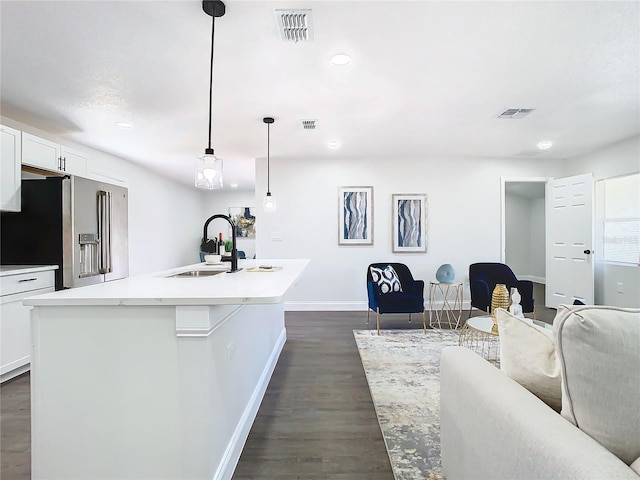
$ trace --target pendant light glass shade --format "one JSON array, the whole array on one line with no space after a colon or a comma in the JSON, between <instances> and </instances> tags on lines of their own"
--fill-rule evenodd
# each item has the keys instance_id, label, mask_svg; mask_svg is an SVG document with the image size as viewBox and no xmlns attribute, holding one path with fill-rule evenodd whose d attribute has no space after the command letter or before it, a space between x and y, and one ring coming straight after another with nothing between
<instances>
[{"instance_id":1,"label":"pendant light glass shade","mask_svg":"<svg viewBox=\"0 0 640 480\"><path fill-rule=\"evenodd\" d=\"M270 191L270 130L270 126L275 120L271 117L266 117L262 121L267 124L268 130L267 141L268 146L267 151L267 192L263 200L263 204L264 212L271 213L276 211L276 200L272 195Z\"/></svg>"},{"instance_id":2,"label":"pendant light glass shade","mask_svg":"<svg viewBox=\"0 0 640 480\"><path fill-rule=\"evenodd\" d=\"M271 213L276 211L276 200L269 191L267 193L264 198L263 201L264 212Z\"/></svg>"},{"instance_id":3,"label":"pendant light glass shade","mask_svg":"<svg viewBox=\"0 0 640 480\"><path fill-rule=\"evenodd\" d=\"M223 160L212 153L206 153L196 159L195 186L202 189L207 189L209 190L221 188L223 187Z\"/></svg>"}]
</instances>

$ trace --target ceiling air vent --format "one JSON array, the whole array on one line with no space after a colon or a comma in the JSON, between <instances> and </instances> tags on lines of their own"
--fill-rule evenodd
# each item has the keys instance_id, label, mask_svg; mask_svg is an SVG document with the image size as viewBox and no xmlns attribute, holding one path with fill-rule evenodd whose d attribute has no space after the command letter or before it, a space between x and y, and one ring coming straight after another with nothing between
<instances>
[{"instance_id":1,"label":"ceiling air vent","mask_svg":"<svg viewBox=\"0 0 640 480\"><path fill-rule=\"evenodd\" d=\"M317 120L316 120L306 119L308 120L304 120L300 121L302 122L303 129L308 130L315 130L317 125Z\"/></svg>"},{"instance_id":2,"label":"ceiling air vent","mask_svg":"<svg viewBox=\"0 0 640 480\"><path fill-rule=\"evenodd\" d=\"M313 41L313 32L312 11L309 9L302 9L300 10L275 10L275 13L280 33L282 40L295 42L302 41Z\"/></svg>"},{"instance_id":3,"label":"ceiling air vent","mask_svg":"<svg viewBox=\"0 0 640 480\"><path fill-rule=\"evenodd\" d=\"M530 108L507 108L499 114L498 113L497 118L504 119L519 119L523 118L535 110L536 109Z\"/></svg>"}]
</instances>

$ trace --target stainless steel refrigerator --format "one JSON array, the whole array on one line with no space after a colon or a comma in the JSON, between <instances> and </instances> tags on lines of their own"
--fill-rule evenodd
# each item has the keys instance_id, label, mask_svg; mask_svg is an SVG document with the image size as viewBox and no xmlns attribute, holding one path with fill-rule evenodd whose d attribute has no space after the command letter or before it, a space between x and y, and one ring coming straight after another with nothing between
<instances>
[{"instance_id":1,"label":"stainless steel refrigerator","mask_svg":"<svg viewBox=\"0 0 640 480\"><path fill-rule=\"evenodd\" d=\"M78 287L126 277L129 273L128 256L128 188L72 176L27 180L22 180L22 212L2 212L0 230L0 262L5 265L18 264L55 264L59 266L56 276L56 289Z\"/></svg>"}]
</instances>

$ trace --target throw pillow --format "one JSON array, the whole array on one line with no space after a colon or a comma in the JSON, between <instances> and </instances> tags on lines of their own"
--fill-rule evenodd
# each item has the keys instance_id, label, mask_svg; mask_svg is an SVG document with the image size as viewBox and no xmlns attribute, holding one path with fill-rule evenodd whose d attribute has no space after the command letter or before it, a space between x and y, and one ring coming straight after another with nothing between
<instances>
[{"instance_id":1,"label":"throw pillow","mask_svg":"<svg viewBox=\"0 0 640 480\"><path fill-rule=\"evenodd\" d=\"M370 267L371 274L374 282L377 283L381 293L385 294L395 292L401 292L402 289L400 281L395 270L391 265L388 265L383 269L375 267Z\"/></svg>"},{"instance_id":2,"label":"throw pillow","mask_svg":"<svg viewBox=\"0 0 640 480\"><path fill-rule=\"evenodd\" d=\"M554 323L557 339L557 351L561 369L562 393L562 416L593 438L628 465L640 457L640 416L638 410L640 395L640 310L588 305L569 307L560 305Z\"/></svg>"},{"instance_id":3,"label":"throw pillow","mask_svg":"<svg viewBox=\"0 0 640 480\"><path fill-rule=\"evenodd\" d=\"M630 466L630 467L634 472L640 476L640 457L634 461Z\"/></svg>"},{"instance_id":4,"label":"throw pillow","mask_svg":"<svg viewBox=\"0 0 640 480\"><path fill-rule=\"evenodd\" d=\"M522 319L503 309L496 309L496 317L498 322L500 343L500 367L507 375L527 389L559 413L562 405L561 392L560 368L556 356L556 348L552 330L534 324L528 319Z\"/></svg>"}]
</instances>

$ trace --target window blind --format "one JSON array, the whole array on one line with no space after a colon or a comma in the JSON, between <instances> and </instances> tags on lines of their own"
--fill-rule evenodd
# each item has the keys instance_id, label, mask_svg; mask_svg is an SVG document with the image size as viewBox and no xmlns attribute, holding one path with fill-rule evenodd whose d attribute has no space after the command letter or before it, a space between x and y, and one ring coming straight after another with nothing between
<instances>
[{"instance_id":1,"label":"window blind","mask_svg":"<svg viewBox=\"0 0 640 480\"><path fill-rule=\"evenodd\" d=\"M640 265L640 174L635 174L603 180L604 188L604 214L603 237L603 261L636 265Z\"/></svg>"}]
</instances>

